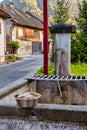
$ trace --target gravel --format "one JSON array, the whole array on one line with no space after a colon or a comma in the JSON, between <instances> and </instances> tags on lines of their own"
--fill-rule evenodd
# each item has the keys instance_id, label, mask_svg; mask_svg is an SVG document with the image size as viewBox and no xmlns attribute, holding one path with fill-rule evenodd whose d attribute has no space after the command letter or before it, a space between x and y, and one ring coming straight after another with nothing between
<instances>
[{"instance_id":1,"label":"gravel","mask_svg":"<svg viewBox=\"0 0 87 130\"><path fill-rule=\"evenodd\" d=\"M5 119L7 118L3 119L4 118L0 119L0 130L87 130L87 126L82 125L82 126L78 124L74 124L64 123L52 122L46 121L44 122L40 121L40 122L35 120L35 121L24 120L16 119Z\"/></svg>"}]
</instances>

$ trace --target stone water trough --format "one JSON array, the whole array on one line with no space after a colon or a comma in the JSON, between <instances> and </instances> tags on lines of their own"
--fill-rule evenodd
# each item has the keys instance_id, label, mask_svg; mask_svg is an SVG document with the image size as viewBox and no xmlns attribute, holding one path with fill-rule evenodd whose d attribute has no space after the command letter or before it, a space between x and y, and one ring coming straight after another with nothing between
<instances>
[{"instance_id":1,"label":"stone water trough","mask_svg":"<svg viewBox=\"0 0 87 130\"><path fill-rule=\"evenodd\" d=\"M50 129L54 130L59 129L66 130L70 129L82 130L86 130L87 126L87 107L86 96L85 94L87 90L86 89L87 84L86 81L86 76L85 79L72 81L67 80L59 81L61 86L62 96L60 96L58 85L57 83L58 77L56 77L56 80L52 79L53 76L47 76L45 74L41 80L39 76L26 77L28 78L24 79L23 79L16 81L2 89L1 88L0 95L0 128L6 127L4 129L6 128L6 130L19 130L19 128L28 130L31 128L33 129L31 130L42 130L42 126L44 130L46 129ZM37 92L41 94L41 98L40 98L38 103L35 107L29 108L23 108L19 107L14 98L14 95L19 93L21 92L25 92L27 91L32 92ZM78 87L77 85L75 86L76 83L78 83ZM50 81L49 79L48 77L50 77ZM3 125L4 123L4 127Z\"/></svg>"}]
</instances>

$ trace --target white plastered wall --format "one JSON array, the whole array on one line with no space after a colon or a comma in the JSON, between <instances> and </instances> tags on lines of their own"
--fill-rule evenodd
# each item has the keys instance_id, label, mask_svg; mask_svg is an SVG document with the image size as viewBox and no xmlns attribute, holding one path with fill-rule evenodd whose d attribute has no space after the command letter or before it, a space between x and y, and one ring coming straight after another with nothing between
<instances>
[{"instance_id":1,"label":"white plastered wall","mask_svg":"<svg viewBox=\"0 0 87 130\"><path fill-rule=\"evenodd\" d=\"M6 41L5 28L5 20L4 19L0 17L1 30L0 37L0 62L4 62L5 60L5 51L6 45Z\"/></svg>"}]
</instances>

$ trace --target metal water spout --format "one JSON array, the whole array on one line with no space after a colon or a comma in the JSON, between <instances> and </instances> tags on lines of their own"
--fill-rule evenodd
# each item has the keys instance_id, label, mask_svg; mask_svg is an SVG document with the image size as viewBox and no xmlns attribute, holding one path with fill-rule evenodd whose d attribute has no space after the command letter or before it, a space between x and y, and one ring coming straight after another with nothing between
<instances>
[{"instance_id":1,"label":"metal water spout","mask_svg":"<svg viewBox=\"0 0 87 130\"><path fill-rule=\"evenodd\" d=\"M56 54L57 52L57 57L56 68L56 74L58 77L59 73L59 69L61 61L61 56L63 52L60 48L59 50L57 50Z\"/></svg>"},{"instance_id":2,"label":"metal water spout","mask_svg":"<svg viewBox=\"0 0 87 130\"><path fill-rule=\"evenodd\" d=\"M59 69L61 60L61 56L63 51L60 49L61 50L57 50L56 54L57 52L57 63L56 68L57 66L56 70L56 74L58 77L59 73ZM62 92L61 87L59 81L57 81L57 83L60 95L62 98Z\"/></svg>"}]
</instances>

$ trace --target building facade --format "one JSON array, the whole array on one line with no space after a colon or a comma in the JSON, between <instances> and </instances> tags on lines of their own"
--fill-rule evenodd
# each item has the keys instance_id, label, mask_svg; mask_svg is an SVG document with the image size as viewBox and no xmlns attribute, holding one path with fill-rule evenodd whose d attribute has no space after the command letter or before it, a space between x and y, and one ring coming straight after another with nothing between
<instances>
[{"instance_id":1,"label":"building facade","mask_svg":"<svg viewBox=\"0 0 87 130\"><path fill-rule=\"evenodd\" d=\"M4 62L5 60L6 44L6 29L5 20L8 18L10 18L10 15L4 10L2 10L4 9L0 7L0 63Z\"/></svg>"},{"instance_id":2,"label":"building facade","mask_svg":"<svg viewBox=\"0 0 87 130\"><path fill-rule=\"evenodd\" d=\"M20 49L19 47L17 54L20 55L41 54L43 50L43 25L42 21L37 18L33 15L30 14L32 13L25 13L17 8L11 3L12 4L5 4L1 6L11 15L11 19L10 20L6 20L6 35L7 51L8 53L12 53L12 51L10 47L9 48L9 43L12 41L17 41L15 40L19 41L20 45Z\"/></svg>"}]
</instances>

